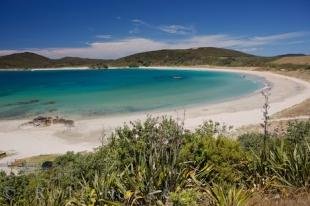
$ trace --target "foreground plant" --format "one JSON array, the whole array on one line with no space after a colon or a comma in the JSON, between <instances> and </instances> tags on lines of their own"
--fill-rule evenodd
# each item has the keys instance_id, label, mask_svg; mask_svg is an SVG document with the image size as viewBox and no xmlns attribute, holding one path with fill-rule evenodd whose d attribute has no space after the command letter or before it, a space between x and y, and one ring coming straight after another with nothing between
<instances>
[{"instance_id":1,"label":"foreground plant","mask_svg":"<svg viewBox=\"0 0 310 206\"><path fill-rule=\"evenodd\" d=\"M101 146L93 152L84 154L75 154L70 152L57 158L53 163L54 167L48 170L38 171L32 174L8 175L0 172L0 205L21 205L56 206L65 205L69 206L78 205L186 205L246 205L253 191L266 192L276 192L282 195L288 189L302 189L306 191L310 189L310 148L309 144L310 124L306 123L295 123L289 126L287 133L279 139L269 139L266 143L269 149L265 159L261 156L263 148L263 140L261 135L249 136L259 144L252 144L245 135L237 141L229 137L225 127L211 121L206 122L193 132L184 130L183 125L170 118L164 117L162 118L149 118L144 122L134 122L117 129L111 136L107 144Z\"/></svg>"},{"instance_id":2,"label":"foreground plant","mask_svg":"<svg viewBox=\"0 0 310 206\"><path fill-rule=\"evenodd\" d=\"M251 196L250 192L242 188L239 188L239 189L234 186L228 186L227 188L219 186L220 185L214 185L210 190L213 203L211 204L218 206L242 206L246 205L249 200Z\"/></svg>"}]
</instances>

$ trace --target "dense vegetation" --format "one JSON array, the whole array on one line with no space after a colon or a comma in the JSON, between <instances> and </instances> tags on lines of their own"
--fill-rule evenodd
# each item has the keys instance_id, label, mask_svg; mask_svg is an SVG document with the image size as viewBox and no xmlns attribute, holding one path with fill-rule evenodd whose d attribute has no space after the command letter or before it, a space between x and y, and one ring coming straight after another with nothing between
<instances>
[{"instance_id":1,"label":"dense vegetation","mask_svg":"<svg viewBox=\"0 0 310 206\"><path fill-rule=\"evenodd\" d=\"M109 142L101 146L91 153L83 154L75 154L70 152L57 158L53 163L53 167L28 174L12 175L0 174L0 205L46 205L50 206L65 205L207 205L245 205L251 197L257 193L279 195L288 195L293 191L310 191L310 120L290 123L286 132L279 134L268 134L266 151L263 147L263 134L245 134L236 139L229 138L229 129L211 121L204 123L194 131L188 131L183 128L183 124L167 117L162 118L149 118L144 122L135 122L117 129L109 138Z\"/></svg>"},{"instance_id":2,"label":"dense vegetation","mask_svg":"<svg viewBox=\"0 0 310 206\"><path fill-rule=\"evenodd\" d=\"M275 69L289 69L294 70L301 69L305 69L309 70L310 66L306 64L279 64L274 62L281 59L284 56L264 57L256 56L241 52L222 48L204 47L205 48L187 49L180 49L162 50L146 52L136 54L114 60L89 59L72 57L66 57L59 59L51 59L32 53L27 52L23 53L9 55L0 57L0 68L4 69L7 68L38 68L55 67L78 66L88 66L92 68L106 68L109 66L127 66L131 67L148 66L158 66L162 65L173 66L213 65L222 66L248 66L261 67ZM292 55L286 55L285 57L292 57Z\"/></svg>"}]
</instances>

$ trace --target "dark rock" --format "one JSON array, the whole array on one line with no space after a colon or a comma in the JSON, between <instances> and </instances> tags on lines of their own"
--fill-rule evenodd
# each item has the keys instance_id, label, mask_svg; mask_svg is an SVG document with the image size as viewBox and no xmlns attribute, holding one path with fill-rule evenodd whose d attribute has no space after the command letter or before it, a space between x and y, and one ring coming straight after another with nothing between
<instances>
[{"instance_id":1,"label":"dark rock","mask_svg":"<svg viewBox=\"0 0 310 206\"><path fill-rule=\"evenodd\" d=\"M51 169L53 166L53 162L51 161L44 161L41 166L42 169L45 170Z\"/></svg>"},{"instance_id":2,"label":"dark rock","mask_svg":"<svg viewBox=\"0 0 310 206\"><path fill-rule=\"evenodd\" d=\"M55 101L50 101L42 103L45 105L49 105L54 104L57 102Z\"/></svg>"}]
</instances>

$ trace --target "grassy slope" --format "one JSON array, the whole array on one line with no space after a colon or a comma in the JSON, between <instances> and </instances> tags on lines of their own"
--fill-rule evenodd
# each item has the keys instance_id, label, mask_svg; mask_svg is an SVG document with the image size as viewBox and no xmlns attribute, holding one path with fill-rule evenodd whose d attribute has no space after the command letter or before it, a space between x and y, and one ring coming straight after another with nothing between
<instances>
[{"instance_id":1,"label":"grassy slope","mask_svg":"<svg viewBox=\"0 0 310 206\"><path fill-rule=\"evenodd\" d=\"M146 66L151 65L158 65L181 66L205 65L228 66L233 66L237 67L244 66L262 66L269 62L273 61L275 59L272 57L261 57L252 55L238 51L218 48L208 47L203 48L182 50L164 50L156 51L141 53L122 58L114 62L119 65L142 65Z\"/></svg>"},{"instance_id":2,"label":"grassy slope","mask_svg":"<svg viewBox=\"0 0 310 206\"><path fill-rule=\"evenodd\" d=\"M298 116L310 116L310 99L308 99L304 101L303 102L286 109L273 115L272 117L275 118L290 118Z\"/></svg>"},{"instance_id":3,"label":"grassy slope","mask_svg":"<svg viewBox=\"0 0 310 206\"><path fill-rule=\"evenodd\" d=\"M124 65L129 64L136 64L141 65L145 64L150 65L180 65L184 64L189 65L194 65L203 64L214 61L218 59L223 59L242 57L246 58L255 57L252 55L233 50L209 47L204 47L206 48L188 49L164 50L153 51L140 53L132 55L116 60L116 64Z\"/></svg>"},{"instance_id":4,"label":"grassy slope","mask_svg":"<svg viewBox=\"0 0 310 206\"><path fill-rule=\"evenodd\" d=\"M299 64L310 65L310 56L292 56L288 57L283 57L278 59L274 61L273 62L273 63L278 64Z\"/></svg>"}]
</instances>

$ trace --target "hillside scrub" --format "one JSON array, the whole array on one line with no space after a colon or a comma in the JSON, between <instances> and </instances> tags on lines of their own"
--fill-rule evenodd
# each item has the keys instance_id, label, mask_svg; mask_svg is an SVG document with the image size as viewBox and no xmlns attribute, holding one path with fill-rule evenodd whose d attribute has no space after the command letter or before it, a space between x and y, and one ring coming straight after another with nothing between
<instances>
[{"instance_id":1,"label":"hillside scrub","mask_svg":"<svg viewBox=\"0 0 310 206\"><path fill-rule=\"evenodd\" d=\"M29 174L9 175L0 172L0 205L46 205L50 206L65 205L245 205L254 194L269 194L286 195L292 191L309 191L310 187L310 121L290 123L285 134L279 136L270 134L266 160L261 157L263 147L262 135L249 133L241 136L236 140L230 138L227 128L211 121L205 122L193 132L184 129L182 123L168 117L156 118L149 117L145 122L133 122L117 129L110 137L107 144L99 147L93 152L84 154L69 152L56 158L51 169L38 171Z\"/></svg>"}]
</instances>

